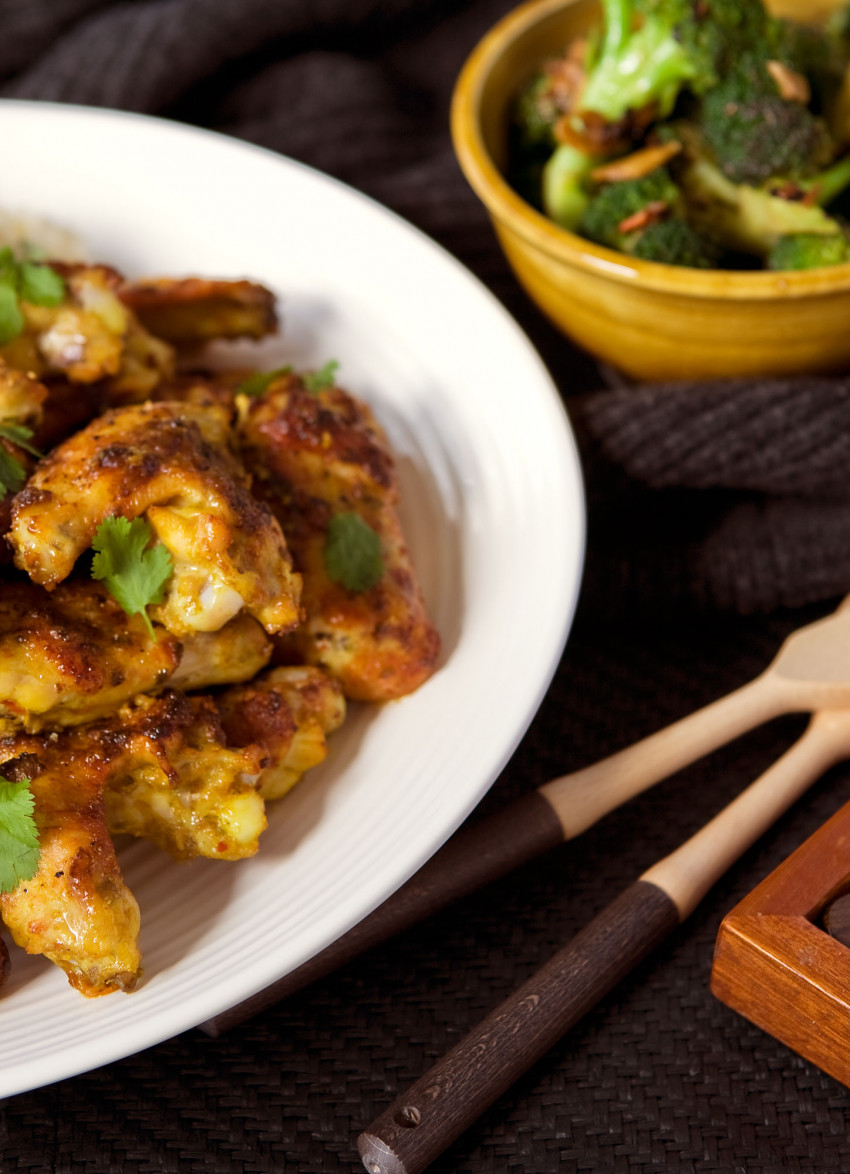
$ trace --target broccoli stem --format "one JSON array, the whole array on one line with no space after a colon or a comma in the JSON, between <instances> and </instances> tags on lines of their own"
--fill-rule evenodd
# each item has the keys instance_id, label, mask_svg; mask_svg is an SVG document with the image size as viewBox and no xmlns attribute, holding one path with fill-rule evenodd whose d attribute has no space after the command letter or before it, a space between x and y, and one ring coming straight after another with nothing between
<instances>
[{"instance_id":1,"label":"broccoli stem","mask_svg":"<svg viewBox=\"0 0 850 1174\"><path fill-rule=\"evenodd\" d=\"M807 180L801 184L804 189L813 193L815 201L821 207L829 205L850 183L850 152L827 169L812 179Z\"/></svg>"},{"instance_id":2,"label":"broccoli stem","mask_svg":"<svg viewBox=\"0 0 850 1174\"><path fill-rule=\"evenodd\" d=\"M603 56L614 56L619 53L631 29L632 9L631 0L603 0L602 4L605 27L605 34L602 52Z\"/></svg>"},{"instance_id":3,"label":"broccoli stem","mask_svg":"<svg viewBox=\"0 0 850 1174\"><path fill-rule=\"evenodd\" d=\"M587 189L590 172L598 161L571 145L561 145L555 151L544 166L542 176L542 202L545 213L562 227L572 231L578 226L590 198Z\"/></svg>"},{"instance_id":4,"label":"broccoli stem","mask_svg":"<svg viewBox=\"0 0 850 1174\"><path fill-rule=\"evenodd\" d=\"M711 163L703 158L696 158L681 172L680 181L696 227L726 247L761 257L767 256L779 237L798 233L832 235L840 233L840 225L820 207L772 195L769 191L731 182Z\"/></svg>"}]
</instances>

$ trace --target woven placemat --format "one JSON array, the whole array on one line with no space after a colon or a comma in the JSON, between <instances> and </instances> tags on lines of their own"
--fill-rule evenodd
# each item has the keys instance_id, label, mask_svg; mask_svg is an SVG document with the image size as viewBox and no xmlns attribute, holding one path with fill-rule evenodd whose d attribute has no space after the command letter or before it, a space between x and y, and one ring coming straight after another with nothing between
<instances>
[{"instance_id":1,"label":"woven placemat","mask_svg":"<svg viewBox=\"0 0 850 1174\"><path fill-rule=\"evenodd\" d=\"M776 758L802 732L803 718L787 717L756 731L631 803L580 838L217 1040L195 1031L96 1072L9 1099L0 1106L2 1170L49 1174L163 1174L210 1171L220 1174L334 1174L358 1170L356 1132L648 864L677 844ZM850 1140L844 1127L850 1092L712 998L708 986L714 938L723 914L850 796L850 768L835 769L723 879L689 922L608 997L435 1165L435 1174L562 1174L573 1171L783 1171L804 1173L850 1170ZM700 630L674 622L641 631L583 622L581 613L553 688L510 765L482 805L489 809L556 773L592 761L749 679L767 663L786 630L803 615L708 621Z\"/></svg>"}]
</instances>

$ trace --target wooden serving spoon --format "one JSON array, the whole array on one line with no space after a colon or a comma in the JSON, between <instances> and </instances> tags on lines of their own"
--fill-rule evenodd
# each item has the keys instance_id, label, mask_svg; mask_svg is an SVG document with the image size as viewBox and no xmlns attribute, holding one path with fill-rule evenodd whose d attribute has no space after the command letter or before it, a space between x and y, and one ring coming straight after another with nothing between
<instances>
[{"instance_id":1,"label":"wooden serving spoon","mask_svg":"<svg viewBox=\"0 0 850 1174\"><path fill-rule=\"evenodd\" d=\"M767 720L785 713L850 706L850 595L834 614L791 633L768 668L751 682L719 700L598 763L553 780L456 834L405 884L372 913L321 952L256 995L201 1025L213 1037L333 971L365 951L580 833L635 795Z\"/></svg>"},{"instance_id":2,"label":"wooden serving spoon","mask_svg":"<svg viewBox=\"0 0 850 1174\"><path fill-rule=\"evenodd\" d=\"M386 1110L357 1140L364 1166L370 1174L420 1174L501 1095L658 944L686 919L723 872L826 770L850 755L850 710L816 712L802 738L765 773L681 847L646 871L549 961Z\"/></svg>"}]
</instances>

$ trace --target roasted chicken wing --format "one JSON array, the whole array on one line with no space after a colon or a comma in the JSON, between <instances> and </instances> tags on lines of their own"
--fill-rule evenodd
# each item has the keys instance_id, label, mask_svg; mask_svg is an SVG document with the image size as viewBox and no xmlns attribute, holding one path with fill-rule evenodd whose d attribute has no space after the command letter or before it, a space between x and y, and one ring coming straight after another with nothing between
<instances>
[{"instance_id":1,"label":"roasted chicken wing","mask_svg":"<svg viewBox=\"0 0 850 1174\"><path fill-rule=\"evenodd\" d=\"M239 615L217 632L192 634L180 640L157 625L153 639L140 616L128 616L101 583L82 579L65 580L51 594L26 579L0 582L0 737L19 729L31 732L89 723L110 713L139 694L160 692L167 684L184 689L197 689L247 680L268 664L272 646L259 624L247 615Z\"/></svg>"},{"instance_id":2,"label":"roasted chicken wing","mask_svg":"<svg viewBox=\"0 0 850 1174\"><path fill-rule=\"evenodd\" d=\"M36 582L50 589L69 575L78 557L89 548L100 524L109 516L145 517L157 538L172 553L174 568L163 601L151 610L151 616L175 635L219 629L244 607L271 633L285 632L299 620L300 578L294 573L285 540L274 515L249 492L247 474L228 449L230 414L221 407L163 402L112 409L57 447L40 464L14 502L10 539L17 564Z\"/></svg>"},{"instance_id":3,"label":"roasted chicken wing","mask_svg":"<svg viewBox=\"0 0 850 1174\"><path fill-rule=\"evenodd\" d=\"M120 296L149 331L157 337L181 346L200 344L216 338L231 339L242 337L258 339L277 330L274 294L261 285L248 281L212 280L192 277L183 279L157 278L127 283L120 289Z\"/></svg>"},{"instance_id":4,"label":"roasted chicken wing","mask_svg":"<svg viewBox=\"0 0 850 1174\"><path fill-rule=\"evenodd\" d=\"M258 744L264 751L263 766L256 786L265 799L278 799L295 785L306 770L321 763L327 755L326 736L341 725L345 716L345 702L339 683L319 669L311 666L277 667L242 685L224 690L216 699L224 730L231 745Z\"/></svg>"},{"instance_id":5,"label":"roasted chicken wing","mask_svg":"<svg viewBox=\"0 0 850 1174\"><path fill-rule=\"evenodd\" d=\"M8 734L19 728L31 731L90 722L106 714L138 693L160 689L180 663L180 643L161 627L153 640L140 616L129 617L101 584L85 580L62 583L51 594L27 580L0 582L0 734Z\"/></svg>"},{"instance_id":6,"label":"roasted chicken wing","mask_svg":"<svg viewBox=\"0 0 850 1174\"><path fill-rule=\"evenodd\" d=\"M41 845L41 858L35 877L0 895L0 913L16 944L32 954L42 954L63 969L71 985L88 997L134 989L141 965L137 939L140 921L138 905L124 883L104 818L103 788L114 759L107 747L101 747L77 731L54 738L23 735L0 743L3 776L13 780L29 779L35 803L35 817Z\"/></svg>"},{"instance_id":7,"label":"roasted chicken wing","mask_svg":"<svg viewBox=\"0 0 850 1174\"><path fill-rule=\"evenodd\" d=\"M208 696L189 696L169 690L160 698L141 697L89 732L93 740L107 743L120 752L105 790L106 817L110 831L147 838L176 858L206 857L233 861L256 853L259 836L266 826L264 802L255 785L262 768L263 748L246 742L229 746L214 701Z\"/></svg>"},{"instance_id":8,"label":"roasted chicken wing","mask_svg":"<svg viewBox=\"0 0 850 1174\"><path fill-rule=\"evenodd\" d=\"M296 569L302 574L305 622L277 645L281 659L321 666L341 681L346 695L357 700L387 700L413 691L433 673L439 651L439 637L427 614L415 577L396 511L397 491L394 463L382 431L367 407L337 387L311 393L300 378L290 374L273 381L263 395L246 404L240 428L246 463L255 473L255 492L269 503L285 531ZM335 514L355 512L379 538L384 571L377 582L366 590L353 591L328 576L325 554L329 528Z\"/></svg>"},{"instance_id":9,"label":"roasted chicken wing","mask_svg":"<svg viewBox=\"0 0 850 1174\"><path fill-rule=\"evenodd\" d=\"M179 664L168 681L169 687L190 691L247 681L267 666L272 654L272 644L260 624L245 612L241 612L221 628L213 632L197 632L182 638L180 642L181 651Z\"/></svg>"},{"instance_id":10,"label":"roasted chicken wing","mask_svg":"<svg viewBox=\"0 0 850 1174\"><path fill-rule=\"evenodd\" d=\"M0 349L0 353L11 366L40 378L61 375L74 383L90 384L102 380L113 380L116 385L151 391L162 378L173 374L175 361L172 347L166 342L151 335L117 295L122 279L115 271L105 266L53 264L65 281L66 295L58 305L37 305L21 300L25 329Z\"/></svg>"},{"instance_id":11,"label":"roasted chicken wing","mask_svg":"<svg viewBox=\"0 0 850 1174\"><path fill-rule=\"evenodd\" d=\"M0 422L22 425L33 429L39 426L43 417L43 405L48 396L48 389L33 375L10 366L0 356Z\"/></svg>"}]
</instances>

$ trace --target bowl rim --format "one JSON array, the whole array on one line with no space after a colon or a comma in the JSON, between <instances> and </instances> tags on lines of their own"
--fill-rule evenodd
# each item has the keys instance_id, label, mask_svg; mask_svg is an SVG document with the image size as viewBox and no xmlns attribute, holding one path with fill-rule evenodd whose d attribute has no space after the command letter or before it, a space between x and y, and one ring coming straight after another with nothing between
<instances>
[{"instance_id":1,"label":"bowl rim","mask_svg":"<svg viewBox=\"0 0 850 1174\"><path fill-rule=\"evenodd\" d=\"M527 0L506 14L482 36L464 62L453 89L450 113L450 130L455 154L465 178L496 223L555 261L622 284L637 284L656 291L697 298L719 297L746 300L768 300L834 294L850 289L850 262L826 268L798 271L748 271L678 267L631 257L588 241L556 224L526 202L509 185L494 162L481 134L480 107L486 82L509 43L556 12L573 6L583 0Z\"/></svg>"}]
</instances>

